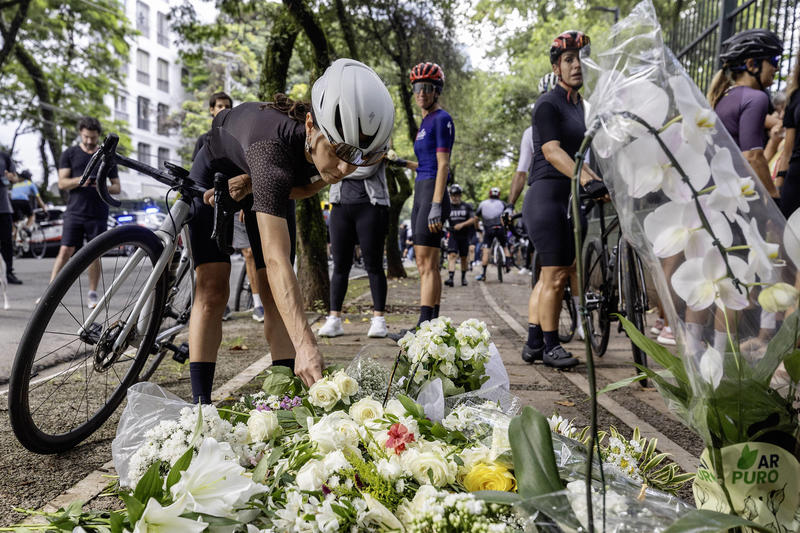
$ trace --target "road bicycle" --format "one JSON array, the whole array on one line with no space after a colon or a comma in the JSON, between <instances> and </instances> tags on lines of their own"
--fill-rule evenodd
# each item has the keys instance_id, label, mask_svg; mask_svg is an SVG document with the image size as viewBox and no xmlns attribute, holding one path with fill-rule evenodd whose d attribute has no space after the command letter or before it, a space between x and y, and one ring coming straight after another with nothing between
<instances>
[{"instance_id":1,"label":"road bicycle","mask_svg":"<svg viewBox=\"0 0 800 533\"><path fill-rule=\"evenodd\" d=\"M46 211L38 210L34 211L35 217L34 222L29 228L27 225L27 217L24 217L15 223L15 237L13 245L14 253L17 258L21 258L28 254L35 258L40 259L44 257L47 247L46 237L44 231L39 225L38 220L41 212L46 216Z\"/></svg>"},{"instance_id":2,"label":"road bicycle","mask_svg":"<svg viewBox=\"0 0 800 533\"><path fill-rule=\"evenodd\" d=\"M623 316L633 323L638 330L643 332L645 327L645 314L648 308L645 277L642 261L634 249L625 239L619 229L619 219L616 215L607 225L605 218L604 203L588 200L587 213L595 206L599 216L600 236L589 240L584 248L583 256L585 305L588 316L588 326L584 333L589 336L593 352L597 357L602 357L607 350L610 334L611 322L618 320L617 315ZM634 363L647 367L646 353L631 342ZM609 246L613 232L617 232L615 245ZM647 386L646 378L640 381L643 388ZM622 331L621 322L618 331Z\"/></svg>"},{"instance_id":3,"label":"road bicycle","mask_svg":"<svg viewBox=\"0 0 800 533\"><path fill-rule=\"evenodd\" d=\"M72 448L96 431L121 403L129 386L152 375L167 353L182 362L188 358L188 345L174 346L173 341L188 323L194 289L194 272L187 226L193 200L202 197L205 190L188 179L188 171L176 165L165 163L166 170L160 170L116 153L118 136L111 134L87 164L82 183L97 169L98 193L109 205L118 206L119 202L109 195L105 178L114 163L136 170L166 185L180 194L157 231L136 225L123 225L101 234L76 253L49 286L36 308L20 341L9 382L9 410L12 429L23 446L36 453L58 453ZM219 247L228 251L220 237L227 234L226 221L232 220L232 211L215 208L215 236ZM89 271L97 269L99 302L90 309L86 299ZM128 257L109 255L122 246L129 246L136 251ZM226 186L214 192L220 207L225 205Z\"/></svg>"},{"instance_id":4,"label":"road bicycle","mask_svg":"<svg viewBox=\"0 0 800 533\"><path fill-rule=\"evenodd\" d=\"M234 311L244 311L252 309L254 306L254 302L252 293L252 289L246 267L247 266L243 265L238 279L235 300Z\"/></svg>"}]
</instances>

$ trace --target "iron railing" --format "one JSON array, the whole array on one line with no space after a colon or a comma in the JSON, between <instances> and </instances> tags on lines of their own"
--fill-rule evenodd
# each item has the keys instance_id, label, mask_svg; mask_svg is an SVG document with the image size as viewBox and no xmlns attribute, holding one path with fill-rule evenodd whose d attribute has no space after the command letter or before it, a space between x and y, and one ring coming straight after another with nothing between
<instances>
[{"instance_id":1,"label":"iron railing","mask_svg":"<svg viewBox=\"0 0 800 533\"><path fill-rule=\"evenodd\" d=\"M783 40L785 50L779 66L777 82L771 89L778 90L785 88L787 78L794 65L800 45L800 6L796 0L694 0L679 13L677 22L668 38L668 44L697 85L705 92L719 67L719 57L720 45L725 39L742 30L756 28L765 28L776 32Z\"/></svg>"}]
</instances>

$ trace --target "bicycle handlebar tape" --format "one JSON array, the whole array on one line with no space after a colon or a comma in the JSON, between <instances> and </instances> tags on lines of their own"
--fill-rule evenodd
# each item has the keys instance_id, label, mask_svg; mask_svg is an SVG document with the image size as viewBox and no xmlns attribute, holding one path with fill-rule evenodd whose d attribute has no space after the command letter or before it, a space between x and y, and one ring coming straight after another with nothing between
<instances>
[{"instance_id":1,"label":"bicycle handlebar tape","mask_svg":"<svg viewBox=\"0 0 800 533\"><path fill-rule=\"evenodd\" d=\"M107 184L107 179L111 166L116 161L116 150L119 140L117 135L112 133L108 135L103 144L93 157L83 174L81 181L82 186L89 177L95 166L99 165L97 176L97 187L98 193L105 203L113 207L119 207L122 205L120 201L112 197L108 191ZM99 161L99 163L91 164L95 161Z\"/></svg>"},{"instance_id":2,"label":"bicycle handlebar tape","mask_svg":"<svg viewBox=\"0 0 800 533\"><path fill-rule=\"evenodd\" d=\"M229 255L233 253L233 248L227 240L228 226L232 221L234 213L230 208L232 201L229 191L227 178L222 173L216 173L214 179L214 226L211 237L216 243L220 251Z\"/></svg>"},{"instance_id":3,"label":"bicycle handlebar tape","mask_svg":"<svg viewBox=\"0 0 800 533\"><path fill-rule=\"evenodd\" d=\"M407 160L398 158L399 159L391 160L387 159L386 164L390 166L402 167L406 167L407 163Z\"/></svg>"}]
</instances>

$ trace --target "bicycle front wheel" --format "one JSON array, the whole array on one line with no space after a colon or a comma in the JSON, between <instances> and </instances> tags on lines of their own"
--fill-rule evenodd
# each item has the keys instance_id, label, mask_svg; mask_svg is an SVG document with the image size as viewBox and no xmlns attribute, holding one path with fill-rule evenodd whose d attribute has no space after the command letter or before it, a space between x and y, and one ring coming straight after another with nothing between
<instances>
[{"instance_id":1,"label":"bicycle front wheel","mask_svg":"<svg viewBox=\"0 0 800 533\"><path fill-rule=\"evenodd\" d=\"M493 257L497 270L498 280L501 284L503 281L503 270L505 266L504 254L502 249L499 244L495 244Z\"/></svg>"},{"instance_id":2,"label":"bicycle front wheel","mask_svg":"<svg viewBox=\"0 0 800 533\"><path fill-rule=\"evenodd\" d=\"M161 241L150 231L140 226L123 226L101 235L89 243L73 257L50 285L36 308L21 339L13 365L9 386L9 411L12 429L23 446L36 453L57 453L70 449L96 431L124 399L127 389L136 379L152 346L158 327L164 300L164 282L159 279L151 294L153 312L148 316L133 316L134 305L145 290L162 250ZM98 309L90 309L87 296L90 278L97 277ZM105 256L126 244L138 250L131 258ZM113 348L130 321L136 321L118 349ZM90 313L96 314L90 322Z\"/></svg>"},{"instance_id":3,"label":"bicycle front wheel","mask_svg":"<svg viewBox=\"0 0 800 533\"><path fill-rule=\"evenodd\" d=\"M30 243L30 252L33 257L39 259L43 258L45 254L47 246L45 234L43 230L37 225L32 228L29 241Z\"/></svg>"},{"instance_id":4,"label":"bicycle front wheel","mask_svg":"<svg viewBox=\"0 0 800 533\"><path fill-rule=\"evenodd\" d=\"M238 282L234 308L236 312L240 311L252 309L254 305L252 294L252 289L247 272L246 266L243 265L240 273Z\"/></svg>"},{"instance_id":5,"label":"bicycle front wheel","mask_svg":"<svg viewBox=\"0 0 800 533\"><path fill-rule=\"evenodd\" d=\"M568 343L573 339L577 324L577 311L569 285L567 285L564 290L562 301L562 305L559 316L558 331L559 339L561 343Z\"/></svg>"},{"instance_id":6,"label":"bicycle front wheel","mask_svg":"<svg viewBox=\"0 0 800 533\"><path fill-rule=\"evenodd\" d=\"M626 241L622 240L619 247L620 251L620 262L623 286L625 308L624 313L626 317L641 332L645 332L646 294L644 275L640 260L631 246ZM647 354L631 341L632 354L634 363L647 367ZM647 387L647 380L640 380L641 387Z\"/></svg>"},{"instance_id":7,"label":"bicycle front wheel","mask_svg":"<svg viewBox=\"0 0 800 533\"><path fill-rule=\"evenodd\" d=\"M594 355L601 357L605 354L610 336L609 302L613 301L611 285L606 279L608 268L608 260L598 239L592 239L586 246L583 259L584 269L584 286L585 304L588 315L588 323L584 333L589 336Z\"/></svg>"}]
</instances>

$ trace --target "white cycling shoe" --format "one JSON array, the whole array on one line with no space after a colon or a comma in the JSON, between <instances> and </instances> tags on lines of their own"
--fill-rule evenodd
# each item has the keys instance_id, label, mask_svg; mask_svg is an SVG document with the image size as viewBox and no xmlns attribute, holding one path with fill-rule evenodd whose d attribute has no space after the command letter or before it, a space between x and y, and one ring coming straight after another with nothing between
<instances>
[{"instance_id":1,"label":"white cycling shoe","mask_svg":"<svg viewBox=\"0 0 800 533\"><path fill-rule=\"evenodd\" d=\"M341 317L328 316L325 323L318 331L318 335L324 337L335 337L340 336L344 334Z\"/></svg>"},{"instance_id":2,"label":"white cycling shoe","mask_svg":"<svg viewBox=\"0 0 800 533\"><path fill-rule=\"evenodd\" d=\"M374 316L371 320L371 325L367 334L368 337L373 338L384 338L388 335L388 331L386 325L385 316Z\"/></svg>"}]
</instances>

